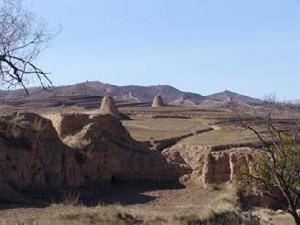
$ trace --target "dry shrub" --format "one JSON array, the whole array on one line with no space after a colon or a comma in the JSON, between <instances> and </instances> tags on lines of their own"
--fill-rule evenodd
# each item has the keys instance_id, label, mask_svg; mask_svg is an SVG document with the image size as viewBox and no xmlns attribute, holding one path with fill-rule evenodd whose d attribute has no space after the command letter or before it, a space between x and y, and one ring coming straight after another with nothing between
<instances>
[{"instance_id":1,"label":"dry shrub","mask_svg":"<svg viewBox=\"0 0 300 225\"><path fill-rule=\"evenodd\" d=\"M89 208L81 206L62 206L58 215L47 218L46 217L35 219L31 219L13 224L32 225L91 225L95 224L104 225L260 225L259 221L252 217L247 217L237 211L231 211L231 210L220 212L211 212L206 215L198 214L166 215L161 214L157 212L155 213L136 210L131 210L127 208L119 206L98 206L93 208Z\"/></svg>"},{"instance_id":2,"label":"dry shrub","mask_svg":"<svg viewBox=\"0 0 300 225\"><path fill-rule=\"evenodd\" d=\"M80 206L80 197L79 193L69 193L64 197L63 204L63 205L68 206Z\"/></svg>"},{"instance_id":3,"label":"dry shrub","mask_svg":"<svg viewBox=\"0 0 300 225\"><path fill-rule=\"evenodd\" d=\"M182 225L258 225L260 224L259 220L258 220L254 218L247 218L243 215L237 212L233 211L227 211L217 213L212 211L208 217L206 218L202 218L198 215L193 214L191 215L178 216L174 218L176 222L177 221Z\"/></svg>"}]
</instances>

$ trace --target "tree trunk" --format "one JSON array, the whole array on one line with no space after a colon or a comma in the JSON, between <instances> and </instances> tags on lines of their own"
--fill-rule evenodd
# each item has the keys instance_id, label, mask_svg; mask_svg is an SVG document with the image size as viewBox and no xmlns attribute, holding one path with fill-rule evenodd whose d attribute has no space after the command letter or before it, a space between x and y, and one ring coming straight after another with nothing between
<instances>
[{"instance_id":1,"label":"tree trunk","mask_svg":"<svg viewBox=\"0 0 300 225\"><path fill-rule=\"evenodd\" d=\"M299 216L297 212L294 213L292 213L293 219L294 217L295 223L296 225L300 225L300 214Z\"/></svg>"},{"instance_id":2,"label":"tree trunk","mask_svg":"<svg viewBox=\"0 0 300 225\"><path fill-rule=\"evenodd\" d=\"M296 225L300 225L300 217L298 215L295 219L294 217Z\"/></svg>"}]
</instances>

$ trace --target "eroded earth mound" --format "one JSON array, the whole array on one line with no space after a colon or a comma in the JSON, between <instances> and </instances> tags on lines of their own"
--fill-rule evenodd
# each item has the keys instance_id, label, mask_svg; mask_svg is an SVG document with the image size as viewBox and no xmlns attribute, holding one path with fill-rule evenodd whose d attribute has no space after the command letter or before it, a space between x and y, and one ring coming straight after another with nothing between
<instances>
[{"instance_id":1,"label":"eroded earth mound","mask_svg":"<svg viewBox=\"0 0 300 225\"><path fill-rule=\"evenodd\" d=\"M104 96L101 103L100 110L100 114L106 115L104 114L110 114L118 117L120 114L120 113L116 106L114 102L114 100L112 96Z\"/></svg>"},{"instance_id":2,"label":"eroded earth mound","mask_svg":"<svg viewBox=\"0 0 300 225\"><path fill-rule=\"evenodd\" d=\"M92 116L68 114L55 117L54 126L50 120L33 113L16 113L0 118L0 186L13 193L13 190L25 192L46 194L60 194L58 192L85 187L101 185L110 182L114 179L128 181L176 181L180 177L191 170L183 161L166 160L160 152L147 149L145 146L133 140L127 131L116 117L109 115L100 115ZM0 201L7 199L1 191Z\"/></svg>"},{"instance_id":3,"label":"eroded earth mound","mask_svg":"<svg viewBox=\"0 0 300 225\"><path fill-rule=\"evenodd\" d=\"M164 106L164 104L163 100L161 96L155 96L152 103L152 107L156 108L154 107L160 107Z\"/></svg>"}]
</instances>

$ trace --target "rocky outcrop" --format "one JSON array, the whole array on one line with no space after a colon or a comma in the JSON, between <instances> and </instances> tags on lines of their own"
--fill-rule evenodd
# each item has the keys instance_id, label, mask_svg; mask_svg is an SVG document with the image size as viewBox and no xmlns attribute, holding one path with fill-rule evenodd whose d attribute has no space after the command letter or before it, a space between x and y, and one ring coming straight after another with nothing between
<instances>
[{"instance_id":1,"label":"rocky outcrop","mask_svg":"<svg viewBox=\"0 0 300 225\"><path fill-rule=\"evenodd\" d=\"M59 137L64 138L67 136L71 135L75 135L77 133L81 130L83 126L89 122L89 115L85 114L71 113L68 113L64 114L52 114L46 115L47 118L51 120L53 125L57 132L59 136Z\"/></svg>"},{"instance_id":2,"label":"rocky outcrop","mask_svg":"<svg viewBox=\"0 0 300 225\"><path fill-rule=\"evenodd\" d=\"M211 184L219 184L228 182L236 180L239 177L241 168L242 166L251 167L254 159L258 154L254 149L248 147L236 148L232 148L227 150L214 152L210 148L206 148L194 146L183 146L177 145L163 152L179 152L184 160L192 167L193 171L190 176L190 179L196 183L202 186L208 186Z\"/></svg>"},{"instance_id":3,"label":"rocky outcrop","mask_svg":"<svg viewBox=\"0 0 300 225\"><path fill-rule=\"evenodd\" d=\"M181 176L186 175L187 175L191 174L193 170L192 169L181 156L179 152L173 151L174 152L167 151L165 152L163 152L163 156L165 157L168 162L177 168L179 174L181 174Z\"/></svg>"},{"instance_id":4,"label":"rocky outcrop","mask_svg":"<svg viewBox=\"0 0 300 225\"><path fill-rule=\"evenodd\" d=\"M73 151L61 142L50 120L41 117L35 114L25 113L19 114L15 113L0 119L0 178L1 183L6 183L18 189L25 190L43 189L44 192L55 190L56 187L67 186L75 186L79 184L77 176L80 177L80 170L79 165L76 159L76 151Z\"/></svg>"},{"instance_id":5,"label":"rocky outcrop","mask_svg":"<svg viewBox=\"0 0 300 225\"><path fill-rule=\"evenodd\" d=\"M155 181L174 181L187 172L186 166L183 161L179 162L165 159L159 151L153 151L148 149L143 145L133 140L127 131L116 117L109 115L101 115L91 116L66 114L56 118L55 125L62 139L58 135L50 120L31 113L14 114L0 118L0 184L7 184L15 190L21 190L27 192L52 193L75 188L99 185L109 182L113 179L128 181L142 180ZM57 118L64 118L58 122ZM11 190L6 188L11 194Z\"/></svg>"},{"instance_id":6,"label":"rocky outcrop","mask_svg":"<svg viewBox=\"0 0 300 225\"><path fill-rule=\"evenodd\" d=\"M183 159L192 169L191 173L183 177L182 181L188 181L196 184L202 187L207 188L211 187L211 185L228 183L231 182L241 182L241 172L243 167L244 168L254 172L254 160L260 157L258 149L249 147L233 148L226 150L213 152L212 148L208 148L193 146L185 146L185 148L178 149L178 145L170 149L168 149L163 152L165 155L174 154L179 154L179 157ZM278 203L264 194L264 187L260 186L253 187L251 186L243 186L239 191L240 199L243 207L254 206L267 207L275 209L279 207ZM271 190L273 195L277 196L277 199L282 199L282 202L286 202L285 201L279 189Z\"/></svg>"},{"instance_id":7,"label":"rocky outcrop","mask_svg":"<svg viewBox=\"0 0 300 225\"><path fill-rule=\"evenodd\" d=\"M151 151L144 145L132 139L127 130L123 127L118 119L109 115L98 115L90 117L89 121L76 135L65 138L64 141L67 145L74 149L78 149L85 154L89 163L87 169L89 176L96 176L99 171L95 171L95 168L101 168L101 177L108 179L114 178L120 180L175 180L186 173L185 169L180 166L177 162L167 161L159 151Z\"/></svg>"},{"instance_id":8,"label":"rocky outcrop","mask_svg":"<svg viewBox=\"0 0 300 225\"><path fill-rule=\"evenodd\" d=\"M215 152L209 153L205 155L204 160L202 172L202 182L204 185L225 183L231 181L238 180L242 166L251 167L255 153L254 151L248 148L241 148L239 149L233 149L228 151L220 152Z\"/></svg>"},{"instance_id":9,"label":"rocky outcrop","mask_svg":"<svg viewBox=\"0 0 300 225\"><path fill-rule=\"evenodd\" d=\"M203 168L201 176L198 180L199 183L206 187L212 184L220 184L230 182L241 182L241 173L243 167L251 171L254 171L254 163L255 159L259 158L259 153L257 149L245 148L236 148L228 151L218 152L212 152L205 155L204 160ZM245 186L243 185L239 192L240 199L242 204L246 207L251 206L249 205L255 206L271 208L276 209L283 207L285 200L280 190L275 188L273 190L269 190L273 196L277 196L277 199L281 199L282 204L279 205L276 201L265 194L265 190L264 186Z\"/></svg>"},{"instance_id":10,"label":"rocky outcrop","mask_svg":"<svg viewBox=\"0 0 300 225\"><path fill-rule=\"evenodd\" d=\"M163 100L161 96L155 96L152 103L152 107L157 108L155 107L160 107L164 106L164 104Z\"/></svg>"}]
</instances>

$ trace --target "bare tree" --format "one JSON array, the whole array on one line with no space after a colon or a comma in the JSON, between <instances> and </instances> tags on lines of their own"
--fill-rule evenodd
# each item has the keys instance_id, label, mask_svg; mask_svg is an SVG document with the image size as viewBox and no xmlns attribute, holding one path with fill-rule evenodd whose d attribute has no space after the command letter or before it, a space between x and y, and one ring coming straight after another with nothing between
<instances>
[{"instance_id":1,"label":"bare tree","mask_svg":"<svg viewBox=\"0 0 300 225\"><path fill-rule=\"evenodd\" d=\"M254 185L262 185L264 188L264 194L268 196L280 204L284 202L272 191L275 189L279 189L288 206L287 210L293 217L297 225L300 225L300 216L297 212L297 208L300 204L300 147L299 132L298 128L287 130L275 127L270 116L267 121L267 133L262 134L262 133L252 126L248 128L253 131L262 143L263 147L261 150L261 157L255 163L255 170L250 172L246 170L244 174L248 181L249 182Z\"/></svg>"},{"instance_id":2,"label":"bare tree","mask_svg":"<svg viewBox=\"0 0 300 225\"><path fill-rule=\"evenodd\" d=\"M271 93L273 94L268 94L263 97L263 100L265 104L270 105L275 105L277 102L277 98L275 93Z\"/></svg>"},{"instance_id":3,"label":"bare tree","mask_svg":"<svg viewBox=\"0 0 300 225\"><path fill-rule=\"evenodd\" d=\"M23 8L21 0L3 0L0 4L0 84L8 88L8 89L19 86L23 87L27 94L30 94L26 88L26 84L33 79L37 79L43 88L51 87L52 85L47 73L46 73L33 62L39 54L47 45L54 35L49 32L45 23L41 20L36 19L34 14Z\"/></svg>"}]
</instances>

